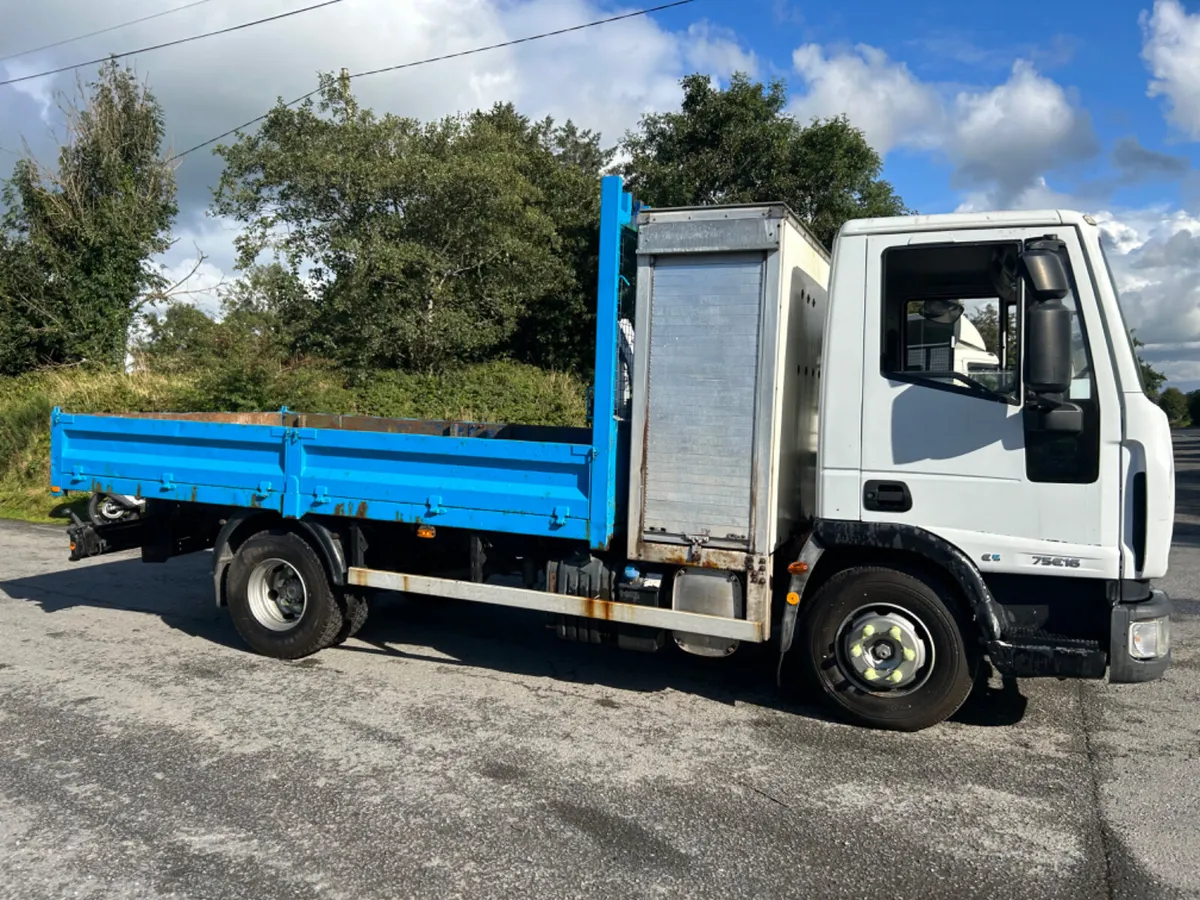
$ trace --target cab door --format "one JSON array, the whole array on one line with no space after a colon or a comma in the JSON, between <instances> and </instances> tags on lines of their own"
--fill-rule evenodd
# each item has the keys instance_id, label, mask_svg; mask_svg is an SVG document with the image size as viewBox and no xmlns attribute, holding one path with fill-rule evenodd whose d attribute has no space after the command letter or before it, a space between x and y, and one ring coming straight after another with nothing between
<instances>
[{"instance_id":1,"label":"cab door","mask_svg":"<svg viewBox=\"0 0 1200 900\"><path fill-rule=\"evenodd\" d=\"M993 229L869 237L867 259L867 310L864 345L862 436L861 520L905 523L933 532L961 549L986 571L1033 573L1053 566L1059 574L1112 578L1117 570L1118 499L1115 478L1101 479L1101 471L1119 471L1120 417L1101 415L1100 396L1116 393L1107 353L1090 353L1087 337L1103 335L1075 230L1064 226L1056 236L1024 229ZM1022 375L1023 324L1028 301L1019 260L1027 241L1055 241L1074 288L1063 302L1072 312L1074 380L1066 400L1082 408L1083 430L1070 434L1044 432L1041 418L1027 411Z\"/></svg>"}]
</instances>

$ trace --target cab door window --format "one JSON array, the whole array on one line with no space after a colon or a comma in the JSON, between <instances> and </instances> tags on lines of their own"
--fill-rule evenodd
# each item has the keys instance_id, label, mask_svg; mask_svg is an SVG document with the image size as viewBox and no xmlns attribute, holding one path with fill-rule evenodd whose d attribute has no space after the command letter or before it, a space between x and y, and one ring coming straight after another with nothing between
<instances>
[{"instance_id":1,"label":"cab door window","mask_svg":"<svg viewBox=\"0 0 1200 900\"><path fill-rule=\"evenodd\" d=\"M1020 283L1016 272L1021 244L1014 242L893 247L884 254L882 373L888 378L976 396L985 400L1015 404L1020 402Z\"/></svg>"}]
</instances>

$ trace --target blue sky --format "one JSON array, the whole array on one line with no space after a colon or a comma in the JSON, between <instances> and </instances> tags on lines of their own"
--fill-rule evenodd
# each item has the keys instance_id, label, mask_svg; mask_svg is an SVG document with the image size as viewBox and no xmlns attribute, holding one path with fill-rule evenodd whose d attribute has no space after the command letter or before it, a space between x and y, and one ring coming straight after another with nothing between
<instances>
[{"instance_id":1,"label":"blue sky","mask_svg":"<svg viewBox=\"0 0 1200 900\"><path fill-rule=\"evenodd\" d=\"M707 18L730 31L760 58L759 77L785 77L793 93L806 90L790 62L797 45L818 44L830 54L864 44L882 50L893 62L905 65L921 82L971 90L987 89L1006 81L1016 60L1029 60L1037 71L1073 93L1080 107L1088 113L1098 142L1095 156L1054 174L1055 187L1067 192L1115 174L1108 157L1118 140L1135 137L1142 147L1196 164L1197 147L1172 131L1163 115L1163 101L1147 96L1148 71L1142 58L1143 32L1138 20L1153 4L1123 0L1101 4L1070 0L1039 6L1034 16L1002 5L961 2L847 2L839 5L799 3L794 0L705 0ZM887 154L886 174L912 206L928 213L956 208L962 195L951 187L952 168L935 154L899 149ZM1121 207L1181 202L1180 179L1148 179L1116 188L1106 196ZM687 20L686 8L660 15Z\"/></svg>"},{"instance_id":2,"label":"blue sky","mask_svg":"<svg viewBox=\"0 0 1200 900\"><path fill-rule=\"evenodd\" d=\"M568 116L614 140L644 113L677 105L681 76L699 70L723 82L736 69L787 80L796 116L847 114L884 157L886 174L909 205L925 213L967 208L1069 206L1093 213L1104 223L1129 319L1150 346L1146 354L1184 388L1200 384L1200 179L1196 175L1200 137L1200 0L1071 0L1023 6L943 1L802 3L792 0L699 0L687 6L560 38L355 82L362 103L423 119L510 99L529 115ZM131 58L163 104L173 147L185 148L263 112L281 95L289 99L313 89L316 71L361 70L451 52L577 24L637 7L636 0L345 0L335 6L223 37ZM232 241L240 226L206 214L220 161L197 152L178 171L181 203L176 246L161 260L170 275L183 275L200 265L188 285L191 300L212 309L216 287L235 278ZM238 23L305 5L304 0L211 0L197 7L99 37L0 63L0 73L9 77ZM35 4L7 0L0 55L181 5L185 0L43 0ZM49 130L60 124L52 97L72 84L69 74L0 88L0 149L18 150L24 138L39 157L53 153Z\"/></svg>"}]
</instances>

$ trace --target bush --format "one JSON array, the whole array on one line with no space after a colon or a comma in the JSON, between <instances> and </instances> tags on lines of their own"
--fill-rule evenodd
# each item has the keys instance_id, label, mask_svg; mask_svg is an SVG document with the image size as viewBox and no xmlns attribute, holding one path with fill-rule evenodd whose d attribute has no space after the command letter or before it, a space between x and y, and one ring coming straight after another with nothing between
<instances>
[{"instance_id":1,"label":"bush","mask_svg":"<svg viewBox=\"0 0 1200 900\"><path fill-rule=\"evenodd\" d=\"M1173 424L1180 422L1188 416L1188 401L1184 394L1176 387L1170 387L1163 391L1159 400L1159 404Z\"/></svg>"},{"instance_id":2,"label":"bush","mask_svg":"<svg viewBox=\"0 0 1200 900\"><path fill-rule=\"evenodd\" d=\"M124 375L74 370L68 372L42 373L0 379L0 515L45 520L57 502L48 495L49 439L49 419L54 406L81 412L175 412L187 410L191 394L191 382L180 377L148 374Z\"/></svg>"},{"instance_id":3,"label":"bush","mask_svg":"<svg viewBox=\"0 0 1200 900\"><path fill-rule=\"evenodd\" d=\"M572 375L544 371L535 367L511 362L491 362L431 375L415 374L392 371L374 373L357 392L356 411L364 415L540 425L581 425L586 422L585 385Z\"/></svg>"},{"instance_id":4,"label":"bush","mask_svg":"<svg viewBox=\"0 0 1200 900\"><path fill-rule=\"evenodd\" d=\"M586 422L585 385L576 377L511 362L491 362L430 376L387 371L370 374L357 386L348 385L341 374L324 363L312 360L284 365L269 358L242 357L239 361L217 361L201 372L188 374L138 373L131 376L76 370L0 379L0 515L45 521L58 502L48 495L49 421L53 406L80 413L219 411L266 411L286 406L297 411L549 425L582 425Z\"/></svg>"},{"instance_id":5,"label":"bush","mask_svg":"<svg viewBox=\"0 0 1200 900\"><path fill-rule=\"evenodd\" d=\"M1186 401L1188 416L1193 425L1200 425L1200 390L1195 390L1186 394Z\"/></svg>"}]
</instances>

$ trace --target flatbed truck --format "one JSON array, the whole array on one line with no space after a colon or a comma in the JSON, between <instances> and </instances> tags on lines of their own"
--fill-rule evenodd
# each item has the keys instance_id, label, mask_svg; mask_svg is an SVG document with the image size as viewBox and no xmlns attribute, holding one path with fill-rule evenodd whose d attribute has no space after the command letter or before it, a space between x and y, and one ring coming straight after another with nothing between
<instances>
[{"instance_id":1,"label":"flatbed truck","mask_svg":"<svg viewBox=\"0 0 1200 900\"><path fill-rule=\"evenodd\" d=\"M670 646L720 659L745 644L774 642L781 656L852 723L901 730L923 729L951 716L967 697L984 661L1008 678L1047 676L1133 682L1159 678L1170 665L1170 600L1151 583L1167 571L1174 507L1173 455L1167 419L1146 395L1097 224L1088 216L1063 211L930 215L849 221L830 254L781 203L652 210L639 207L616 176L603 179L591 425L579 428L393 419L283 411L251 414L91 415L57 409L52 413L51 490L119 497L134 513L71 526L72 560L139 547L146 562L211 550L213 593L251 649L292 660L348 640L364 625L373 592L394 591L543 611L560 638L651 651ZM970 301L995 303L999 333L987 375L973 376L947 352L912 346L912 316L951 327Z\"/></svg>"}]
</instances>

